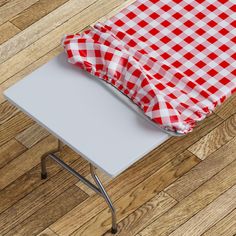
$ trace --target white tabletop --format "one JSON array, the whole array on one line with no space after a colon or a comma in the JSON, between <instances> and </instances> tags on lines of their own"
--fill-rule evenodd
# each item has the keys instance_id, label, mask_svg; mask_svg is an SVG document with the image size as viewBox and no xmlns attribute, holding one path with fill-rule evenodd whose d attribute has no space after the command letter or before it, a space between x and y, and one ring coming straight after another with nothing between
<instances>
[{"instance_id":1,"label":"white tabletop","mask_svg":"<svg viewBox=\"0 0 236 236\"><path fill-rule=\"evenodd\" d=\"M160 130L133 110L110 90L103 82L67 62L65 53L63 53L38 69L16 84L4 92L6 98L48 130L58 138L89 161L112 177L116 176L150 151L169 138L169 135Z\"/></svg>"}]
</instances>

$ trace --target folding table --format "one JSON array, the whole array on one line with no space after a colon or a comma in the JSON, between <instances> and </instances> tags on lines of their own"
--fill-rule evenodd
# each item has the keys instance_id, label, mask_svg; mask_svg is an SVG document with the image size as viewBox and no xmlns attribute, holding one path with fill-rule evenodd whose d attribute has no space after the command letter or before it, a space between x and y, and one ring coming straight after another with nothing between
<instances>
[{"instance_id":1,"label":"folding table","mask_svg":"<svg viewBox=\"0 0 236 236\"><path fill-rule=\"evenodd\" d=\"M100 168L110 176L115 177L147 153L170 137L167 133L159 129L158 125L169 132L181 135L190 132L198 121L202 120L233 93L236 92L236 22L235 18L236 6L234 2L229 0L215 1L193 0L189 1L143 0L137 0L104 23L98 23L92 28L81 34L66 35L63 40L63 45L68 56L61 54L3 93L8 99L59 139L58 149L45 153L42 158L42 178L47 178L46 163L47 157L51 158L78 178L105 199L112 212L112 233L117 231L115 208L95 172L95 167ZM90 170L95 183L90 182L57 157L55 152L60 150L62 141L90 162ZM123 94L140 107L146 115L146 119L139 111ZM78 67L70 65L66 62L67 58L73 64ZM156 123L152 123L147 117ZM90 73L83 71L79 67Z\"/></svg>"},{"instance_id":2,"label":"folding table","mask_svg":"<svg viewBox=\"0 0 236 236\"><path fill-rule=\"evenodd\" d=\"M52 151L46 150L41 160L42 170L42 179L47 178L46 165L46 157L51 158L104 198L111 210L112 216L112 232L115 233L117 229L115 209L101 182L95 172L95 167L100 168L110 176L115 177L125 170L150 151L168 139L171 136L157 128L152 122L145 119L127 102L116 94L106 85L101 81L86 72L75 67L67 62L65 53L63 53L58 56L29 75L5 91L4 94L8 100L28 115L51 133L58 138L59 142L58 148ZM90 182L57 157L55 152L59 151L62 142L78 153L90 163L91 174L94 180L95 184Z\"/></svg>"}]
</instances>

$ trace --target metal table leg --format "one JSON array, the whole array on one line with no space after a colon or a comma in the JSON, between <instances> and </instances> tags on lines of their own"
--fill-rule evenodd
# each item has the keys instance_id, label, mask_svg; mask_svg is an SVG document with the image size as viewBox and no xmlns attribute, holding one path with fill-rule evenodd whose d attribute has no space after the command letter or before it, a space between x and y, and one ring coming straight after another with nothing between
<instances>
[{"instance_id":1,"label":"metal table leg","mask_svg":"<svg viewBox=\"0 0 236 236\"><path fill-rule=\"evenodd\" d=\"M56 148L45 153L41 156L41 177L42 179L46 179L47 178L46 163L46 158L47 158L49 154L53 154L57 152L60 152L62 150L63 144L60 140L58 140L58 144Z\"/></svg>"},{"instance_id":2,"label":"metal table leg","mask_svg":"<svg viewBox=\"0 0 236 236\"><path fill-rule=\"evenodd\" d=\"M117 231L117 226L116 211L111 200L108 195L101 182L97 175L96 175L94 166L91 163L90 165L90 170L92 177L99 188L101 193L103 197L107 203L111 211L112 217L112 226L111 231L114 235Z\"/></svg>"},{"instance_id":3,"label":"metal table leg","mask_svg":"<svg viewBox=\"0 0 236 236\"><path fill-rule=\"evenodd\" d=\"M111 200L97 175L95 171L95 167L91 164L90 165L90 172L95 184L92 183L73 169L59 158L58 157L55 153L61 150L62 148L62 142L58 140L58 147L55 149L51 151L44 154L41 158L41 176L42 180L47 178L46 159L50 158L69 172L77 178L83 183L94 191L102 197L103 197L111 211L112 217L112 226L111 231L113 235L117 232L117 226L116 211Z\"/></svg>"}]
</instances>

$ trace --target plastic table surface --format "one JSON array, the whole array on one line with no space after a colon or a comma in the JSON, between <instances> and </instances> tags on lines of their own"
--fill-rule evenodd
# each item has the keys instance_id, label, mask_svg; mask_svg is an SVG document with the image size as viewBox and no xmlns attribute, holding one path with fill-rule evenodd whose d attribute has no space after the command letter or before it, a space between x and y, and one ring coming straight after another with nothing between
<instances>
[{"instance_id":1,"label":"plastic table surface","mask_svg":"<svg viewBox=\"0 0 236 236\"><path fill-rule=\"evenodd\" d=\"M169 138L170 136L145 119L132 109L100 80L67 62L66 55L62 53L5 91L4 94L7 99L21 110L28 115L45 128L51 133L91 163L104 171L111 177L115 177L149 152Z\"/></svg>"}]
</instances>

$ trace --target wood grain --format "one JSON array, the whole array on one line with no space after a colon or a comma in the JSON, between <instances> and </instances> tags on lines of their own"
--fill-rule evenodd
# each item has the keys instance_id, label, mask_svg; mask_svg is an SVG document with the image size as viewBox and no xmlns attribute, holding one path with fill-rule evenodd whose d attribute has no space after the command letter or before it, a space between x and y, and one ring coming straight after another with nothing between
<instances>
[{"instance_id":1,"label":"wood grain","mask_svg":"<svg viewBox=\"0 0 236 236\"><path fill-rule=\"evenodd\" d=\"M97 19L103 16L120 4L126 0L112 0L108 1L102 0L98 0L88 8L85 9L74 16L58 27L51 31L46 34L44 29L43 30L45 35L29 46L10 58L0 65L0 70L3 76L0 79L0 84L2 83L21 70L31 63L35 61L47 53L51 50L60 45L62 35L68 32L70 33L79 32ZM5 47L3 43L4 50L7 54L3 57L5 58L9 57L9 54L12 53L10 49L13 46L6 46ZM29 45L24 38L22 43L25 45ZM34 38L29 40L36 40L34 35ZM45 24L41 27L45 28ZM9 41L7 45L10 45ZM72 8L75 6L73 4ZM44 22L47 24L49 22ZM15 44L15 41L12 43ZM38 28L35 29L38 30Z\"/></svg>"},{"instance_id":2,"label":"wood grain","mask_svg":"<svg viewBox=\"0 0 236 236\"><path fill-rule=\"evenodd\" d=\"M4 32L5 33L0 33L0 45L6 41L8 40L15 35L20 32L20 29L16 27L16 26L9 22L7 22L1 25L0 26L0 32Z\"/></svg>"},{"instance_id":3,"label":"wood grain","mask_svg":"<svg viewBox=\"0 0 236 236\"><path fill-rule=\"evenodd\" d=\"M70 0L60 7L43 18L34 24L29 28L27 28L0 46L0 63L5 61L17 53L36 41L40 38L52 31L61 25L75 15L87 7L96 0L79 0L81 1L74 0ZM58 45L62 36L64 32L60 32L62 33L57 38L52 40L56 43L54 47ZM43 46L47 49L46 45ZM47 27L44 26L47 25Z\"/></svg>"},{"instance_id":4,"label":"wood grain","mask_svg":"<svg viewBox=\"0 0 236 236\"><path fill-rule=\"evenodd\" d=\"M5 3L1 6L0 11L0 25L14 17L16 15L24 10L39 0L23 0L25 1L17 0L11 0L9 1L4 1Z\"/></svg>"},{"instance_id":5,"label":"wood grain","mask_svg":"<svg viewBox=\"0 0 236 236\"><path fill-rule=\"evenodd\" d=\"M233 187L224 193L206 207L195 215L189 220L184 224L182 225L176 230L169 235L171 236L197 236L202 234L203 233L224 217L229 213L236 207L236 185L233 186Z\"/></svg>"},{"instance_id":6,"label":"wood grain","mask_svg":"<svg viewBox=\"0 0 236 236\"><path fill-rule=\"evenodd\" d=\"M47 204L45 205L40 209L25 220L20 224L11 230L6 233L5 236L20 235L36 235L66 213L79 204L87 198L87 194L86 194L81 190L75 186L71 186L71 187Z\"/></svg>"},{"instance_id":7,"label":"wood grain","mask_svg":"<svg viewBox=\"0 0 236 236\"><path fill-rule=\"evenodd\" d=\"M223 193L236 184L236 175L231 175L228 173L234 173L236 170L236 161L232 163L214 176L207 182L201 186L182 201L177 204L176 205L139 233L138 235L142 236L153 235L157 236L158 235L168 235L179 227L201 210L213 201ZM236 149L233 146L232 149Z\"/></svg>"},{"instance_id":8,"label":"wood grain","mask_svg":"<svg viewBox=\"0 0 236 236\"><path fill-rule=\"evenodd\" d=\"M50 228L46 228L45 230L38 234L36 235L39 236L59 236L57 234L53 232Z\"/></svg>"},{"instance_id":9,"label":"wood grain","mask_svg":"<svg viewBox=\"0 0 236 236\"><path fill-rule=\"evenodd\" d=\"M144 228L157 218L167 211L177 203L177 201L169 196L169 195L163 192L161 192L155 196L149 201L133 212L121 221L119 222L118 227L118 233L116 233L120 236L132 236ZM111 232L107 231L104 235L105 236L112 236Z\"/></svg>"},{"instance_id":10,"label":"wood grain","mask_svg":"<svg viewBox=\"0 0 236 236\"><path fill-rule=\"evenodd\" d=\"M90 26L92 26L98 22L103 22L109 19L113 16L115 15L131 4L136 1L134 0L127 0L123 3L122 3L116 7L107 14L98 19L91 24Z\"/></svg>"},{"instance_id":11,"label":"wood grain","mask_svg":"<svg viewBox=\"0 0 236 236\"><path fill-rule=\"evenodd\" d=\"M11 0L1 0L0 3L0 7L1 7L6 4L6 3L10 1Z\"/></svg>"},{"instance_id":12,"label":"wood grain","mask_svg":"<svg viewBox=\"0 0 236 236\"><path fill-rule=\"evenodd\" d=\"M103 184L104 187L106 187L106 186L112 179L104 172L99 169L96 169L96 172L99 178ZM76 186L85 192L87 195L91 196L96 193L80 181L77 184L76 182ZM90 175L85 176L87 180L91 181L89 182L94 182L94 181L90 173L88 174Z\"/></svg>"},{"instance_id":13,"label":"wood grain","mask_svg":"<svg viewBox=\"0 0 236 236\"><path fill-rule=\"evenodd\" d=\"M68 1L69 0L55 0L51 1L45 0L40 0L38 1L25 10L21 12L15 17L11 21L12 23L20 29L23 30L25 29L51 12L60 6Z\"/></svg>"},{"instance_id":14,"label":"wood grain","mask_svg":"<svg viewBox=\"0 0 236 236\"><path fill-rule=\"evenodd\" d=\"M138 185L132 188L132 190L122 195L122 197L115 201L115 205L117 209L117 217L121 220L126 217L132 212L134 211L144 203L152 198L170 183L176 179L190 169L200 161L188 152L186 152L174 160L168 163L144 181ZM60 220L56 223L50 227L53 231L59 234L64 235L92 235L93 231L97 235L101 235L109 229L110 225L110 214L107 208L100 212L97 212L97 209L91 210L91 204L87 208L89 212L89 215L83 205L83 209L77 209L78 212L76 218L66 217L64 221ZM93 201L93 205L96 205L100 204L100 201ZM82 214L82 212L86 212L86 215ZM74 231L76 228L80 228L78 230ZM107 189L109 192L109 185ZM92 217L90 220L88 216ZM81 208L82 205L77 207Z\"/></svg>"},{"instance_id":15,"label":"wood grain","mask_svg":"<svg viewBox=\"0 0 236 236\"><path fill-rule=\"evenodd\" d=\"M20 133L15 137L21 144L28 148L30 148L37 143L49 135L49 132L36 123L34 124Z\"/></svg>"},{"instance_id":16,"label":"wood grain","mask_svg":"<svg viewBox=\"0 0 236 236\"><path fill-rule=\"evenodd\" d=\"M210 236L214 235L227 236L235 236L236 228L236 209L235 209L220 221L216 223L213 227L206 231L202 236Z\"/></svg>"},{"instance_id":17,"label":"wood grain","mask_svg":"<svg viewBox=\"0 0 236 236\"><path fill-rule=\"evenodd\" d=\"M165 189L166 192L179 201L183 200L187 196L204 183L236 159L236 155L232 155L231 147L235 145L236 147L236 138L235 138L220 149L211 155L206 159L193 168L183 176L176 181Z\"/></svg>"},{"instance_id":18,"label":"wood grain","mask_svg":"<svg viewBox=\"0 0 236 236\"><path fill-rule=\"evenodd\" d=\"M4 188L23 174L31 169L35 166L40 162L40 158L43 153L45 153L45 150L49 150L55 148L56 144L56 140L54 137L50 136L49 137L45 139L41 142L36 145L31 149L25 152L21 155L16 158L7 165L0 169L0 177L1 175L0 182L0 189Z\"/></svg>"},{"instance_id":19,"label":"wood grain","mask_svg":"<svg viewBox=\"0 0 236 236\"><path fill-rule=\"evenodd\" d=\"M179 157L184 150L203 136L208 133L209 130L213 129L217 124L221 123L221 119L213 114L212 116L208 117L202 125L197 126L193 133L181 138L174 138L170 139L162 145L155 149L150 153L126 171L112 181L107 187L108 192L114 201L130 191L134 187L146 179L152 174L162 167L167 163L173 159ZM80 223L81 225L83 221L84 223L99 212L107 206L103 201L103 200L94 195L94 198L92 197L87 200L79 206L73 209L70 214L66 215L52 225L52 229L59 230L57 231L63 230L64 227L68 227L70 229L76 229ZM77 220L79 217L82 219L79 223Z\"/></svg>"},{"instance_id":20,"label":"wood grain","mask_svg":"<svg viewBox=\"0 0 236 236\"><path fill-rule=\"evenodd\" d=\"M21 112L19 113L18 113L10 119L3 123L0 127L0 146L2 145L13 138L19 133L31 126L34 122L34 121L25 115Z\"/></svg>"},{"instance_id":21,"label":"wood grain","mask_svg":"<svg viewBox=\"0 0 236 236\"><path fill-rule=\"evenodd\" d=\"M228 119L205 136L195 143L190 147L187 149L190 151L198 157L203 160L230 140L234 137L236 136L236 114L234 114Z\"/></svg>"},{"instance_id":22,"label":"wood grain","mask_svg":"<svg viewBox=\"0 0 236 236\"><path fill-rule=\"evenodd\" d=\"M41 66L54 57L61 53L63 49L62 49L60 45L49 52L45 55L41 57L37 60L35 62L31 63L25 68L17 73L9 79L4 82L5 83L0 84L0 104L1 104L6 100L4 96L3 95L3 91L5 90L27 75Z\"/></svg>"},{"instance_id":23,"label":"wood grain","mask_svg":"<svg viewBox=\"0 0 236 236\"><path fill-rule=\"evenodd\" d=\"M31 192L24 197L19 200L13 205L0 214L0 235L3 234L3 235L14 228L40 209L58 196L77 182L77 179L69 173L63 170L39 186L32 192ZM87 162L81 160L77 160L70 165L78 171L79 171L83 174L87 174L88 172L87 166Z\"/></svg>"},{"instance_id":24,"label":"wood grain","mask_svg":"<svg viewBox=\"0 0 236 236\"><path fill-rule=\"evenodd\" d=\"M42 181L40 177L40 165L33 160L33 156L39 146L45 139L44 135L33 121L22 114L16 108L5 102L3 91L63 51L60 41L63 34L78 32L99 21L105 21L134 0L113 0L109 1L101 0L55 0L51 1L41 0L0 0L0 60L4 63L0 64L1 75L0 80L0 168L8 170L10 178L0 192L0 235L29 236L35 235L58 236L50 227L56 226L67 228L72 233L79 234L84 224L84 234L94 235L102 233L109 236L110 217L104 200L89 191L72 176L64 171L52 161L48 160L49 179ZM235 158L235 127L232 116L236 113L236 99L235 94L222 105L216 109L214 114L198 124L192 133L184 137L172 138L157 148L116 178L105 184L109 194L117 207L119 214L118 235L128 236L141 235L168 235L174 232L181 232L187 227L193 226L192 234L202 231L204 236L235 235L236 230L235 207L232 202L234 192L228 192L234 187L236 181L234 173L236 169ZM89 164L65 145L59 156L79 171L86 177L89 173ZM184 159L180 164L181 156L186 153L188 148L198 155L197 164L191 168L185 163L192 163ZM82 202L78 201L82 190L86 191L90 196ZM63 205L63 199L70 199L67 205ZM53 208L58 205L63 207L54 211ZM29 157L29 162L24 170L24 164ZM151 178L160 174L156 181ZM16 138L28 147L24 147ZM74 199L73 192L79 198ZM98 172L104 182L102 173ZM150 186L146 183L151 179ZM23 30L18 29L12 22ZM233 196L224 195L229 193Z\"/></svg>"},{"instance_id":25,"label":"wood grain","mask_svg":"<svg viewBox=\"0 0 236 236\"><path fill-rule=\"evenodd\" d=\"M21 154L25 151L26 151L26 148L21 144L14 139L13 139L1 146L0 147L0 169L11 161L15 158Z\"/></svg>"},{"instance_id":26,"label":"wood grain","mask_svg":"<svg viewBox=\"0 0 236 236\"><path fill-rule=\"evenodd\" d=\"M1 213L8 208L12 206L27 195L33 191L45 182L41 180L40 175L40 165L37 165L29 171L26 172L6 187L1 191L0 192L0 213ZM83 167L84 165L84 161L74 152L66 146L64 146L60 154L60 158L66 162L66 163L71 164L77 160L79 164L80 162ZM61 171L61 168L52 161L50 159L47 161L48 179L50 179L56 175Z\"/></svg>"},{"instance_id":27,"label":"wood grain","mask_svg":"<svg viewBox=\"0 0 236 236\"><path fill-rule=\"evenodd\" d=\"M223 119L227 119L228 118L232 115L236 113L236 94L233 95L229 98L220 106L215 110L215 113Z\"/></svg>"},{"instance_id":28,"label":"wood grain","mask_svg":"<svg viewBox=\"0 0 236 236\"><path fill-rule=\"evenodd\" d=\"M8 102L4 102L4 103L0 105L0 125L4 123L8 120L16 115L19 111L17 108Z\"/></svg>"}]
</instances>

